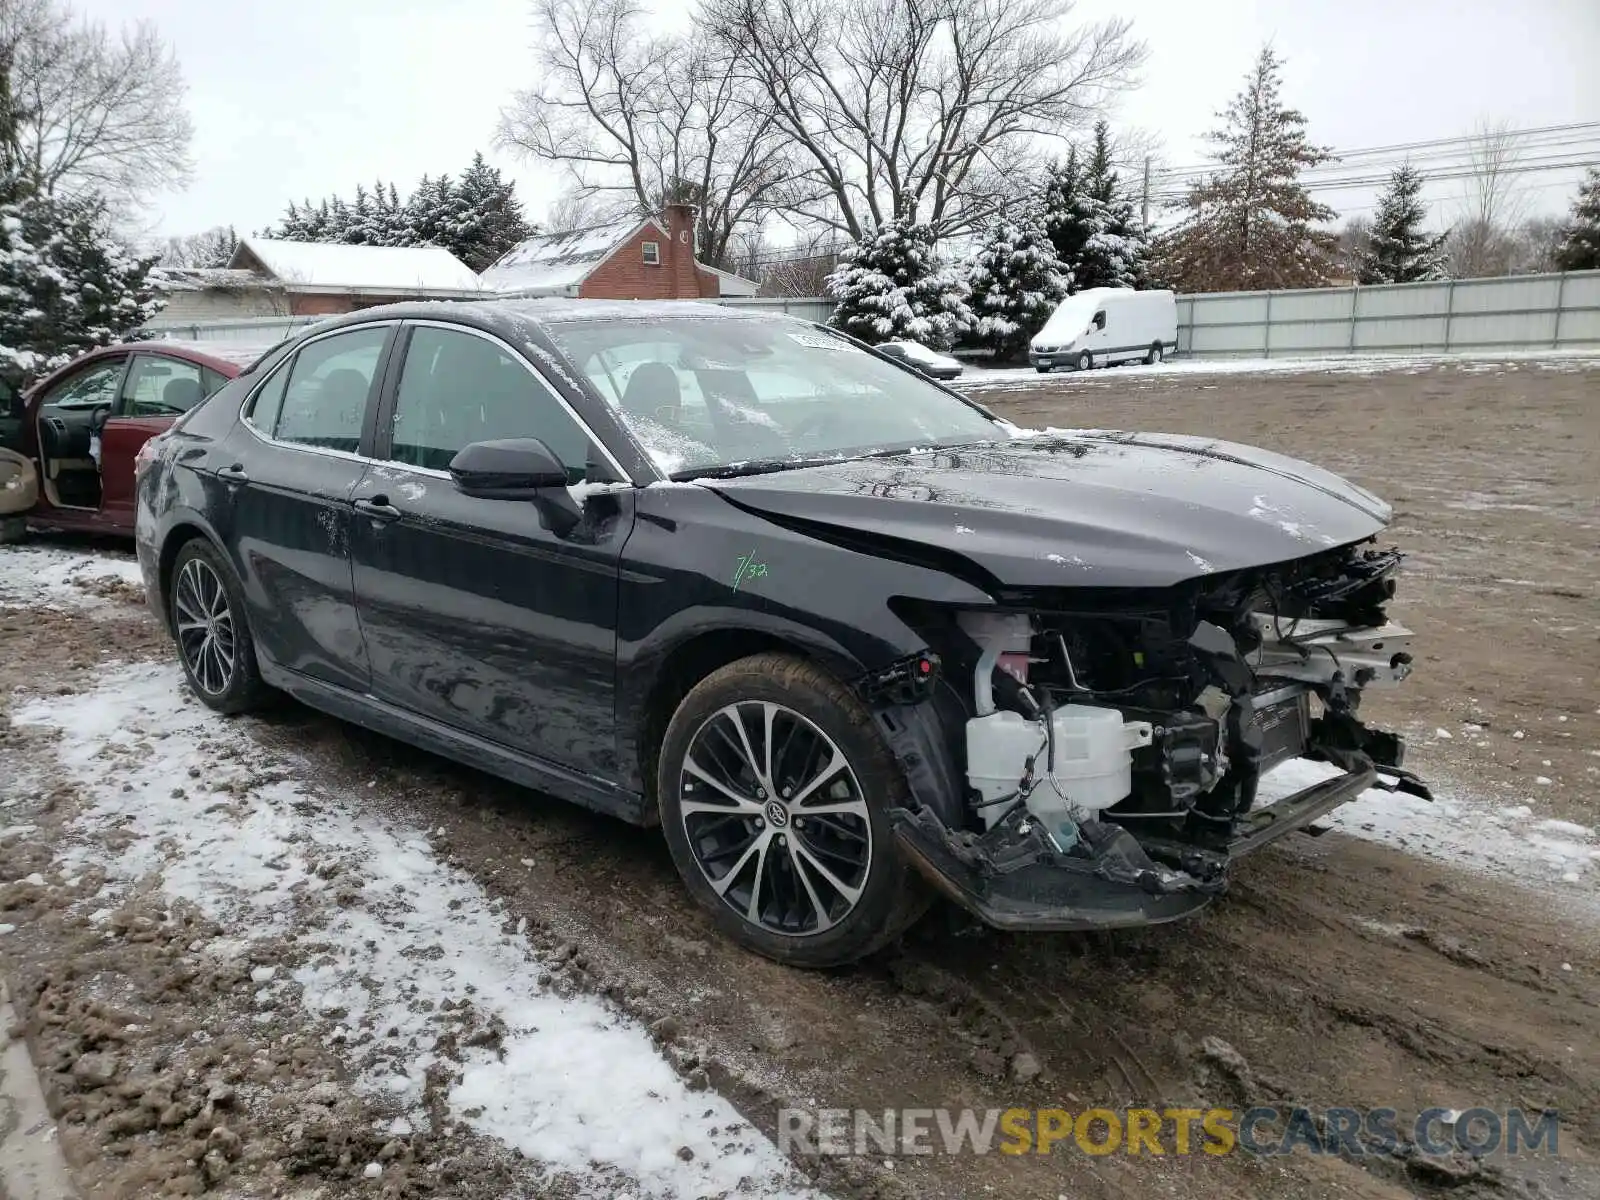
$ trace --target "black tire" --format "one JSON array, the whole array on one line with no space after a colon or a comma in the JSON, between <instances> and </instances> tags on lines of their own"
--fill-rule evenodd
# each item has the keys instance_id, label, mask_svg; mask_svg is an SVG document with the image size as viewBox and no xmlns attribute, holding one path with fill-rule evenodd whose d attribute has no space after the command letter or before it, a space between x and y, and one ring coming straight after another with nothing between
<instances>
[{"instance_id":1,"label":"black tire","mask_svg":"<svg viewBox=\"0 0 1600 1200\"><path fill-rule=\"evenodd\" d=\"M1077 356L1075 362L1075 369L1079 371L1086 371L1091 369L1093 365L1093 360L1089 351L1082 351Z\"/></svg>"},{"instance_id":2,"label":"black tire","mask_svg":"<svg viewBox=\"0 0 1600 1200\"><path fill-rule=\"evenodd\" d=\"M208 540L195 537L177 552L168 585L167 608L171 631L188 684L196 697L209 708L228 715L259 709L271 691L261 679L241 588L225 558Z\"/></svg>"},{"instance_id":3,"label":"black tire","mask_svg":"<svg viewBox=\"0 0 1600 1200\"><path fill-rule=\"evenodd\" d=\"M766 957L794 966L819 968L851 963L887 945L924 914L932 898L896 851L887 808L905 802L906 782L867 711L850 690L816 665L781 653L750 656L716 670L687 693L667 727L655 780L662 827L676 867L691 894L730 938ZM785 801L798 786L793 810L760 787L765 731L770 726L777 755L765 773ZM751 735L749 755L734 745L731 711ZM843 756L843 769L817 770L816 748ZM707 770L736 785L744 799L714 784ZM867 856L857 869L849 864L865 836ZM696 775L686 768L691 749L695 751ZM807 817L819 803L833 811ZM829 878L850 886L845 891L829 886Z\"/></svg>"},{"instance_id":4,"label":"black tire","mask_svg":"<svg viewBox=\"0 0 1600 1200\"><path fill-rule=\"evenodd\" d=\"M1164 357L1164 348L1161 342L1156 342L1152 344L1143 361L1148 365L1154 365L1160 363Z\"/></svg>"}]
</instances>

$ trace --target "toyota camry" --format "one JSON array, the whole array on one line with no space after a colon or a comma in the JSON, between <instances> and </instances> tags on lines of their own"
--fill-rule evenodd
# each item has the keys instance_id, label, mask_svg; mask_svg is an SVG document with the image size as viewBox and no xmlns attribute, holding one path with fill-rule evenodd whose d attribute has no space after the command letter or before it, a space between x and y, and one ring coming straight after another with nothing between
<instances>
[{"instance_id":1,"label":"toyota camry","mask_svg":"<svg viewBox=\"0 0 1600 1200\"><path fill-rule=\"evenodd\" d=\"M169 627L193 694L221 713L245 712L277 690L340 717L624 820L659 827L689 893L732 938L781 961L813 967L855 960L894 939L940 894L994 927L1022 930L1113 929L1184 918L1224 892L1232 860L1300 828L1373 786L1427 793L1402 764L1401 740L1360 720L1363 693L1400 684L1411 669L1410 632L1386 616L1402 557L1381 542L1389 506L1334 474L1273 453L1201 438L1112 431L1027 431L841 333L786 317L711 305L547 301L377 307L317 325L262 358L148 447L137 480L136 541L150 602ZM1339 772L1294 794L1258 804L1262 774L1296 756L1324 760Z\"/></svg>"}]
</instances>

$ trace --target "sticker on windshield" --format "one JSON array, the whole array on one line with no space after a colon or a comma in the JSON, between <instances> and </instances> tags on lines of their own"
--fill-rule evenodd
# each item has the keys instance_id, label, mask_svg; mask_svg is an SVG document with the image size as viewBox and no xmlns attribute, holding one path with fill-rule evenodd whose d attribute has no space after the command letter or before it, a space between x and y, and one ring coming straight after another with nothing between
<instances>
[{"instance_id":1,"label":"sticker on windshield","mask_svg":"<svg viewBox=\"0 0 1600 1200\"><path fill-rule=\"evenodd\" d=\"M796 333L788 333L790 339L802 345L813 348L831 350L858 351L857 347L852 344L841 339L818 334Z\"/></svg>"}]
</instances>

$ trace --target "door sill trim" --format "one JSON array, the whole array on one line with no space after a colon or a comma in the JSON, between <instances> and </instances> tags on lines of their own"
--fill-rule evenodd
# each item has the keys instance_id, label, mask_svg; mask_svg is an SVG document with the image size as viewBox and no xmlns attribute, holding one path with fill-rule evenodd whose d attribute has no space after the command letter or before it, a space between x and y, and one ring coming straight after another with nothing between
<instances>
[{"instance_id":1,"label":"door sill trim","mask_svg":"<svg viewBox=\"0 0 1600 1200\"><path fill-rule=\"evenodd\" d=\"M514 750L402 708L369 694L361 694L281 666L262 653L257 645L257 660L263 681L315 709L518 784L637 825L647 824L645 797L627 789Z\"/></svg>"}]
</instances>

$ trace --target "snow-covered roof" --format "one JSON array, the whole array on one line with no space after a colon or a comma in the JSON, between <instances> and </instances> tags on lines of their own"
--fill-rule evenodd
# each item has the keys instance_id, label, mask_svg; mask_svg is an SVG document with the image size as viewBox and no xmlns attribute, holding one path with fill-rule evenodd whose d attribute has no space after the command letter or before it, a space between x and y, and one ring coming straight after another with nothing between
<instances>
[{"instance_id":1,"label":"snow-covered roof","mask_svg":"<svg viewBox=\"0 0 1600 1200\"><path fill-rule=\"evenodd\" d=\"M234 290L267 286L272 282L253 270L224 268L183 268L159 266L151 269L148 279L151 287L159 292Z\"/></svg>"},{"instance_id":2,"label":"snow-covered roof","mask_svg":"<svg viewBox=\"0 0 1600 1200\"><path fill-rule=\"evenodd\" d=\"M253 237L241 240L229 267L239 268L259 267L292 291L377 293L387 295L465 297L479 295L482 289L474 272L447 250L437 247L383 247L286 241Z\"/></svg>"},{"instance_id":3,"label":"snow-covered roof","mask_svg":"<svg viewBox=\"0 0 1600 1200\"><path fill-rule=\"evenodd\" d=\"M483 272L479 282L485 290L508 296L560 295L575 292L578 285L618 247L638 230L638 225L623 227L614 223L565 233L533 236L518 244Z\"/></svg>"}]
</instances>

